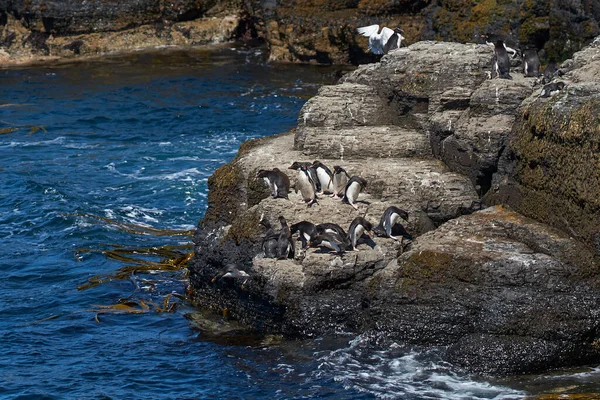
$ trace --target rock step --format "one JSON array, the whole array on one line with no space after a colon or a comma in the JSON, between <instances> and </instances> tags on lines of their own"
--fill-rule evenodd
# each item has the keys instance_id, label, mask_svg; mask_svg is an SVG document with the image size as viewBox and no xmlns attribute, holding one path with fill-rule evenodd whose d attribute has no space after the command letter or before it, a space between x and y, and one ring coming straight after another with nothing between
<instances>
[{"instance_id":1,"label":"rock step","mask_svg":"<svg viewBox=\"0 0 600 400\"><path fill-rule=\"evenodd\" d=\"M350 176L357 175L367 180L369 194L360 194L359 201L390 203L408 211L415 210L424 210L434 221L444 221L457 216L468 210L478 208L478 196L470 180L466 177L449 171L441 161L430 159L401 158L393 159L368 158L360 160L351 160L347 161L336 159L321 158L320 160L332 169L334 165L344 166ZM241 170L246 171L250 175L259 169L271 169L276 167L288 174L292 183L296 181L297 171L286 169L294 161L314 161L298 151L289 150L293 139L292 135L283 135L271 139L263 145L251 150L237 160L242 166ZM300 194L291 193L290 199L300 199ZM347 203L344 207L345 212L354 211Z\"/></svg>"},{"instance_id":2,"label":"rock step","mask_svg":"<svg viewBox=\"0 0 600 400\"><path fill-rule=\"evenodd\" d=\"M393 125L397 118L397 111L390 106L386 100L381 97L373 87L367 85L351 83L343 83L341 84L321 87L317 95L307 101L301 110L298 120L298 129L296 134L295 149L302 149L308 132L305 128L318 127L325 127L336 128L343 127Z\"/></svg>"},{"instance_id":3,"label":"rock step","mask_svg":"<svg viewBox=\"0 0 600 400\"><path fill-rule=\"evenodd\" d=\"M391 239L374 237L371 241L360 244L357 251L348 251L341 255L332 254L320 249L313 249L301 250L301 242L296 240L296 259L280 260L265 258L258 254L253 260L251 272L253 276L260 276L266 283L264 290L267 294L281 301L295 291L304 291L313 292L339 284L346 284L350 281L359 281L371 276L374 272L383 268L391 261L393 255L402 253L402 244Z\"/></svg>"},{"instance_id":4,"label":"rock step","mask_svg":"<svg viewBox=\"0 0 600 400\"><path fill-rule=\"evenodd\" d=\"M408 158L412 157L427 158L432 156L431 146L426 135L416 130L392 125L386 126L368 126L346 127L337 129L332 127L306 127L304 145L301 154L313 157L342 159L347 158L359 159L370 158Z\"/></svg>"}]
</instances>

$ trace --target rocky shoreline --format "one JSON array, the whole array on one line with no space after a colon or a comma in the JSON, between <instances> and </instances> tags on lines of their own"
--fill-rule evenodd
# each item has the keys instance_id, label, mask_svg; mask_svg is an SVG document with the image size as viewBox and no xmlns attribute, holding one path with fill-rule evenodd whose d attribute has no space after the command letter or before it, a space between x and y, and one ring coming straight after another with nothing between
<instances>
[{"instance_id":1,"label":"rocky shoreline","mask_svg":"<svg viewBox=\"0 0 600 400\"><path fill-rule=\"evenodd\" d=\"M600 10L591 3L575 1L550 2L539 0L520 0L509 2L481 1L475 6L469 2L310 0L299 2L294 0L144 0L115 2L111 0L66 0L54 1L32 0L0 0L0 67L93 57L118 52L130 52L167 46L190 47L240 40L249 44L260 42L268 45L270 61L327 64L362 64L375 61L377 57L367 52L367 39L357 34L356 27L374 24L390 26L402 25L408 44L426 40L442 40L462 42L478 42L482 33L499 33L516 42L534 44L540 51L543 59L563 60L600 34Z\"/></svg>"},{"instance_id":2,"label":"rocky shoreline","mask_svg":"<svg viewBox=\"0 0 600 400\"><path fill-rule=\"evenodd\" d=\"M303 106L295 131L244 143L234 161L218 169L209 180L209 207L195 234L195 256L190 265L190 298L201 307L223 313L260 332L297 337L335 335L341 332L374 333L387 339L422 346L443 346L445 359L471 372L496 375L533 372L600 361L600 286L596 234L600 231L597 202L600 186L598 123L600 46L600 39L563 64L565 89L550 97L539 97L543 86L534 78L526 78L514 68L512 80L487 79L492 49L484 45L423 41L394 52L343 77L338 85L326 86ZM383 211L392 204L408 211L406 227L414 240L399 242L379 237L339 256L312 249L302 250L296 241L295 259L268 259L261 256L261 216L275 225L280 214L290 223L306 220L316 223L333 222L345 228L357 214L376 224ZM299 201L301 196L291 193L290 200L270 198L268 188L254 176L259 169L280 168L294 181L297 173L286 168L294 161L311 161L317 159L330 166L339 165L369 181L369 193L360 195L359 210L325 196L309 209ZM250 278L213 280L222 270L233 263Z\"/></svg>"}]
</instances>

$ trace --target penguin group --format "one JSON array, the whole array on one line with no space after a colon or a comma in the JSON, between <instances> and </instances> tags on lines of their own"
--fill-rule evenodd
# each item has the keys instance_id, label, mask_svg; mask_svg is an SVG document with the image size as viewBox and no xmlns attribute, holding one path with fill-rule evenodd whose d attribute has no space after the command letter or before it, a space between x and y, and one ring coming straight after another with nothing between
<instances>
[{"instance_id":1,"label":"penguin group","mask_svg":"<svg viewBox=\"0 0 600 400\"><path fill-rule=\"evenodd\" d=\"M326 223L316 224L303 220L288 226L284 217L278 217L282 227L279 232L275 232L268 221L262 217L260 222L266 230L262 243L262 251L265 258L274 258L281 259L294 258L294 245L292 237L297 233L302 249L315 248L320 248L335 254L340 255L347 251L358 251L357 247L360 242L368 242L374 235L400 241L404 238L411 239L413 238L399 221L403 220L408 221L408 213L395 206L389 206L381 216L379 223L376 227L362 216L357 216L350 224L347 232L340 226L334 223Z\"/></svg>"},{"instance_id":2,"label":"penguin group","mask_svg":"<svg viewBox=\"0 0 600 400\"><path fill-rule=\"evenodd\" d=\"M367 181L359 176L350 176L344 168L340 166L334 166L333 173L328 167L318 160L311 162L300 162L296 161L291 164L288 169L296 170L298 174L296 183L294 187L296 193L299 191L302 197L302 201L310 208L313 204L318 204L318 195L329 195L335 199L342 198L342 203L347 204L358 210L357 202L359 194L367 189Z\"/></svg>"},{"instance_id":3,"label":"penguin group","mask_svg":"<svg viewBox=\"0 0 600 400\"><path fill-rule=\"evenodd\" d=\"M512 58L521 57L522 67L521 71L525 77L540 78L542 79L536 82L544 85L540 93L540 97L550 97L557 93L565 87L565 83L558 81L553 82L554 78L558 77L562 74L556 62L551 58L542 73L541 70L541 65L537 49L535 47L528 44L517 50L507 45L507 40L498 35L481 35L485 40L486 44L494 48L494 53L491 59L491 69L490 78L513 79L510 73L511 64L509 54L510 53Z\"/></svg>"},{"instance_id":4,"label":"penguin group","mask_svg":"<svg viewBox=\"0 0 600 400\"><path fill-rule=\"evenodd\" d=\"M382 27L380 32L380 26L378 24L357 28L358 33L369 38L369 50L374 54L378 55L387 54L391 51L401 47L401 42L405 39L402 35L404 32L400 25L393 29L386 27Z\"/></svg>"}]
</instances>

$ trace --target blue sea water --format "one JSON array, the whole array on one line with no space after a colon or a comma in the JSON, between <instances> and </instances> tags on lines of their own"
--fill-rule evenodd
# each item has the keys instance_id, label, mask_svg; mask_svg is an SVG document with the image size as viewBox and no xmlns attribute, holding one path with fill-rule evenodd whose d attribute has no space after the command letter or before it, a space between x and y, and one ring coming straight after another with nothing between
<instances>
[{"instance_id":1,"label":"blue sea water","mask_svg":"<svg viewBox=\"0 0 600 400\"><path fill-rule=\"evenodd\" d=\"M78 291L94 276L108 276L140 259L158 262L160 257L147 256L142 249L157 249L172 246L182 257L191 250L191 232L206 210L207 179L216 168L232 159L242 141L292 129L302 104L324 83L333 83L335 70L305 66L277 66L265 64L261 50L222 47L209 50L146 53L62 66L0 70L0 343L0 397L15 399L209 399L306 398L505 399L522 398L528 391L543 392L550 378L489 382L472 378L437 360L435 355L394 344L383 349L374 347L370 338L348 335L336 339L286 342L279 340L246 341L222 339L197 327L212 323L215 331L228 328L218 318L202 320L201 313L182 301L186 271L133 273ZM559 375L559 380L592 382L600 373L595 369Z\"/></svg>"}]
</instances>

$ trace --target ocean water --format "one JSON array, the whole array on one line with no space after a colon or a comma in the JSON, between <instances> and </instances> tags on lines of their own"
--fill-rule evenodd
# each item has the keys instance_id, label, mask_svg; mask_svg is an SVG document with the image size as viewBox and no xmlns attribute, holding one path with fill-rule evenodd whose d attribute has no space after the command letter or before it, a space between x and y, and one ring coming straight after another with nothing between
<instances>
[{"instance_id":1,"label":"ocean water","mask_svg":"<svg viewBox=\"0 0 600 400\"><path fill-rule=\"evenodd\" d=\"M336 71L329 68L266 65L261 50L221 47L202 51L161 51L61 66L0 70L0 274L0 398L16 399L230 399L288 398L517 399L529 393L545 393L560 385L562 392L597 391L598 369L588 369L492 382L466 375L437 359L435 350L419 350L394 343L381 348L372 338L351 335L306 341L285 341L278 338L242 338L228 334L236 326L194 309L183 300L186 272L168 260L184 259L191 250L191 233L206 209L207 179L216 168L232 159L243 140L279 133L294 127L300 107L323 84L334 82Z\"/></svg>"}]
</instances>

